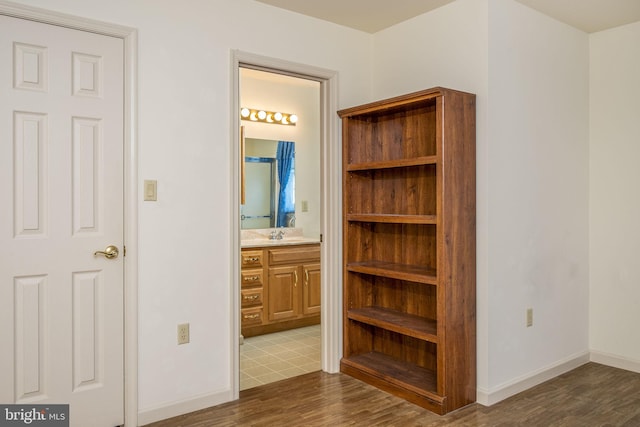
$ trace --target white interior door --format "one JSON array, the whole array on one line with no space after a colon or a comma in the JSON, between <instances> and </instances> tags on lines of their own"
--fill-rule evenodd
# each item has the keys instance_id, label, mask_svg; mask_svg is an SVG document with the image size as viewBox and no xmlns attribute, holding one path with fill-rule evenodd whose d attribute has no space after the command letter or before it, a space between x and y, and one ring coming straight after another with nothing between
<instances>
[{"instance_id":1,"label":"white interior door","mask_svg":"<svg viewBox=\"0 0 640 427\"><path fill-rule=\"evenodd\" d=\"M0 15L0 326L0 402L32 404L69 403L71 426L116 426L124 423L123 336L123 57L124 40ZM110 245L116 245L121 253L113 260L93 253Z\"/></svg>"}]
</instances>

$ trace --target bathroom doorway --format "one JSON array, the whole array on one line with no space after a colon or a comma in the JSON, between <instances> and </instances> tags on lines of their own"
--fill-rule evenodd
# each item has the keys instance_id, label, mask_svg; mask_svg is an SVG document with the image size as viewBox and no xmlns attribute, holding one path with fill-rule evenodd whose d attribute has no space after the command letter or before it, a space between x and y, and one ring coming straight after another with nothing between
<instances>
[{"instance_id":1,"label":"bathroom doorway","mask_svg":"<svg viewBox=\"0 0 640 427\"><path fill-rule=\"evenodd\" d=\"M319 81L240 66L239 71L239 94L241 131L240 222L241 276L240 297L240 391L321 369L321 261L320 257L321 169L321 90Z\"/></svg>"},{"instance_id":2,"label":"bathroom doorway","mask_svg":"<svg viewBox=\"0 0 640 427\"><path fill-rule=\"evenodd\" d=\"M234 399L239 398L240 382L240 352L241 330L240 320L241 290L241 216L240 212L241 188L240 181L243 152L241 156L241 124L246 121L241 120L240 85L240 69L245 68L316 81L320 83L320 172L318 176L320 183L320 234L319 257L322 261L318 271L308 268L310 281L316 280L320 282L319 310L321 319L320 330L321 368L324 372L333 373L339 372L341 351L342 289L341 242L342 202L341 197L342 175L341 165L342 153L339 141L339 131L337 114L338 76L335 71L235 50L232 54L231 140L232 168L231 216L233 225L231 231L230 248L232 255L232 327L230 332L232 369L230 373ZM287 310L279 307L272 315L287 315ZM314 309L312 301L307 301L305 310ZM306 280L306 273L298 274L299 280Z\"/></svg>"}]
</instances>

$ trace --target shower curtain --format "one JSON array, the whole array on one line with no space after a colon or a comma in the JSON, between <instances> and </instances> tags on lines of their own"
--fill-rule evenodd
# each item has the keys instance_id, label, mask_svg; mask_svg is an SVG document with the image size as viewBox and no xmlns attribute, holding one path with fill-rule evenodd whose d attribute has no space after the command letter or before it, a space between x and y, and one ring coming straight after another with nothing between
<instances>
[{"instance_id":1,"label":"shower curtain","mask_svg":"<svg viewBox=\"0 0 640 427\"><path fill-rule=\"evenodd\" d=\"M294 142L282 141L278 142L276 158L277 162L277 171L279 184L279 188L276 227L284 227L288 226L287 221L287 215L295 212L291 179L295 154L295 146Z\"/></svg>"}]
</instances>

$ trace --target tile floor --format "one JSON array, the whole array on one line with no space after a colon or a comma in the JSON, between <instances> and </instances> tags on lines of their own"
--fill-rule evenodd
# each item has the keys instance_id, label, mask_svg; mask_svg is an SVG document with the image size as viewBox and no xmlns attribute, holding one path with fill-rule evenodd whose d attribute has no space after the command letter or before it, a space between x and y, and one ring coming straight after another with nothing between
<instances>
[{"instance_id":1,"label":"tile floor","mask_svg":"<svg viewBox=\"0 0 640 427\"><path fill-rule=\"evenodd\" d=\"M240 390L244 390L265 384L319 370L321 369L320 352L321 354L320 325L315 325L281 332L246 338L240 348Z\"/></svg>"}]
</instances>

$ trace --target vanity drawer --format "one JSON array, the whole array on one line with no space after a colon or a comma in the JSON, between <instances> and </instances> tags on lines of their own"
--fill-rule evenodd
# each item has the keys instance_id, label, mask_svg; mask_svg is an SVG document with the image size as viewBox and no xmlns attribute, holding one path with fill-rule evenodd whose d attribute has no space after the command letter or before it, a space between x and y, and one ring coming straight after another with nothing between
<instances>
[{"instance_id":1,"label":"vanity drawer","mask_svg":"<svg viewBox=\"0 0 640 427\"><path fill-rule=\"evenodd\" d=\"M241 271L241 288L249 287L262 286L264 282L263 277L263 270L245 270Z\"/></svg>"},{"instance_id":2,"label":"vanity drawer","mask_svg":"<svg viewBox=\"0 0 640 427\"><path fill-rule=\"evenodd\" d=\"M269 264L297 263L300 262L316 261L320 259L320 244L310 245L287 248L276 248L268 250L268 256Z\"/></svg>"},{"instance_id":3,"label":"vanity drawer","mask_svg":"<svg viewBox=\"0 0 640 427\"><path fill-rule=\"evenodd\" d=\"M263 250L254 250L252 251L241 251L241 268L252 267L263 267Z\"/></svg>"},{"instance_id":4,"label":"vanity drawer","mask_svg":"<svg viewBox=\"0 0 640 427\"><path fill-rule=\"evenodd\" d=\"M242 307L246 307L258 305L263 305L263 292L262 288L254 288L256 289L241 290L241 303Z\"/></svg>"},{"instance_id":5,"label":"vanity drawer","mask_svg":"<svg viewBox=\"0 0 640 427\"><path fill-rule=\"evenodd\" d=\"M249 308L241 310L241 323L242 327L254 325L258 325L262 324L263 312L262 307L255 308Z\"/></svg>"}]
</instances>

